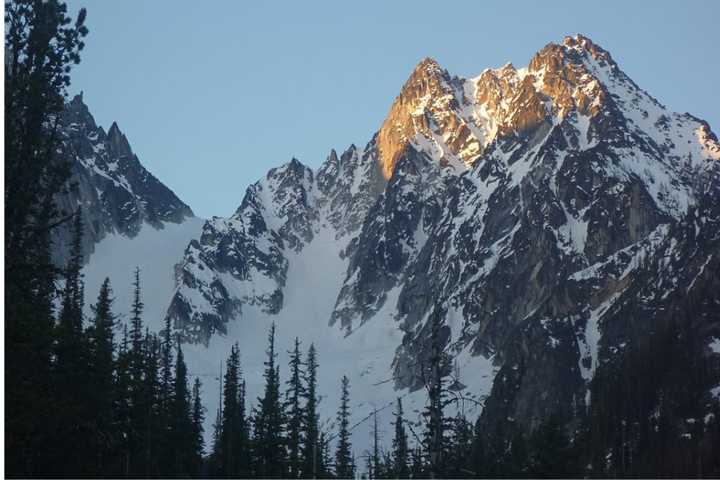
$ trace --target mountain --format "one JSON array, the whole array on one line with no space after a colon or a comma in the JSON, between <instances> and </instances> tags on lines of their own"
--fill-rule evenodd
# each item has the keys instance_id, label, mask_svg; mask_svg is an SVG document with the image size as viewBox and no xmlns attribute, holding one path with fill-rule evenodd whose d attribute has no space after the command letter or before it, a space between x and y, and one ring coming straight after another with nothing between
<instances>
[{"instance_id":1,"label":"mountain","mask_svg":"<svg viewBox=\"0 0 720 480\"><path fill-rule=\"evenodd\" d=\"M60 138L59 158L69 164L71 175L68 189L57 196L57 205L66 216L80 209L84 226L83 249L84 256L85 304L89 314L103 280L107 277L111 279L115 294L117 308L124 314L128 311L131 300L131 283L135 267L141 267L145 287L158 299L149 299L145 309L148 322L154 330L159 330L167 308L167 302L174 290L174 266L182 256L187 243L199 235L204 220L196 217L188 206L142 165L116 122L107 130L97 125L81 94L73 97L59 117L57 131ZM53 231L53 261L60 266L64 265L69 251L71 222L66 222Z\"/></svg>"},{"instance_id":2,"label":"mountain","mask_svg":"<svg viewBox=\"0 0 720 480\"><path fill-rule=\"evenodd\" d=\"M57 197L58 206L68 214L81 208L84 222L84 249L86 256L92 253L96 244L112 233L131 238L137 236L145 224L161 230L166 223L179 224L194 216L192 210L144 167L133 152L127 139L114 121L107 132L97 124L84 102L82 93L72 98L58 122L58 130L61 141L59 156L71 165L70 189ZM69 225L55 232L54 258L61 265L66 257L69 234Z\"/></svg>"},{"instance_id":3,"label":"mountain","mask_svg":"<svg viewBox=\"0 0 720 480\"><path fill-rule=\"evenodd\" d=\"M466 415L480 415L480 431L502 452L518 428L528 433L544 419L557 415L570 432L591 424L596 465L611 464L640 446L657 456L689 439L701 450L720 410L720 145L707 124L691 115L673 113L633 82L603 48L580 35L543 47L524 69L506 65L467 79L451 75L431 59L422 59L400 91L381 127L363 149L353 145L339 155L333 150L316 170L293 159L250 186L232 217L208 219L178 257L171 296L155 298L187 345L186 353L192 374L214 377L233 342L239 342L250 394L260 392L265 332L272 320L278 324L279 344L289 346L294 335L318 347L321 369L322 416L334 416L339 377L346 372L351 380L354 416L357 422L378 407L383 421L391 422L389 407L399 395L416 415L426 401L422 382L429 367L431 315L440 314L445 355L443 368ZM206 391L207 406L216 408L219 389L211 384ZM660 447L651 442L659 428L673 440ZM369 438L364 424L354 432L354 441L363 446ZM634 445L621 425L632 425Z\"/></svg>"}]
</instances>

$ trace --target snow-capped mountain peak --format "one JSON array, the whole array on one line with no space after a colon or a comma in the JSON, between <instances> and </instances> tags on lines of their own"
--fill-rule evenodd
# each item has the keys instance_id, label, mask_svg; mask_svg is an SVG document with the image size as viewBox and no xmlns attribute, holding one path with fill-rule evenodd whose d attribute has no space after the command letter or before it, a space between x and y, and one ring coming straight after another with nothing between
<instances>
[{"instance_id":1,"label":"snow-capped mountain peak","mask_svg":"<svg viewBox=\"0 0 720 480\"><path fill-rule=\"evenodd\" d=\"M707 124L691 115L673 113L632 81L607 52L580 34L543 47L523 69L508 64L467 79L453 76L428 57L418 64L395 98L380 129L363 148L352 145L339 155L334 149L316 170L293 159L250 186L233 216L206 220L199 237L189 242L174 272L176 284L166 312L189 349L188 358L205 367L227 356L224 348L238 339L246 357L263 359L257 333L278 319L278 342L287 333L309 338L348 363L352 382L362 385L363 399L388 404L400 393L420 402L430 348L430 315L440 312L447 366L463 374L456 388L482 399L489 423L510 417L527 426L552 411L568 419L594 402L590 389L593 378L610 367L625 347L687 307L681 298L718 289L710 268L720 264L717 229L720 224L720 145ZM122 147L124 136L113 125L106 148ZM717 305L707 301L698 307L707 318L717 319ZM344 365L331 365L331 371L338 374Z\"/></svg>"}]
</instances>

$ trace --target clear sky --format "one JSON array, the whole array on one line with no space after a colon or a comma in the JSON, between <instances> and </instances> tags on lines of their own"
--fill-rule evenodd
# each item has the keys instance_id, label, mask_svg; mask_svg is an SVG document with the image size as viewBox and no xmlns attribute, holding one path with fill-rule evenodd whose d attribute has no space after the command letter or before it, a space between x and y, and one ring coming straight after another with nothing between
<instances>
[{"instance_id":1,"label":"clear sky","mask_svg":"<svg viewBox=\"0 0 720 480\"><path fill-rule=\"evenodd\" d=\"M341 152L352 143L364 145L379 127L391 103L416 63L426 55L434 58L452 74L469 77L511 61L516 67L526 66L533 54L547 43L561 41L564 35L582 33L610 52L623 70L643 88L675 111L691 113L708 121L715 132L720 133L720 41L719 32L720 2L716 1L474 1L461 2L441 1L222 1L70 0L68 5L73 13L82 6L87 7L89 32L81 64L73 71L71 93L82 91L97 122L107 128L116 120L143 164L201 216L229 215L238 207L247 186L294 156L311 167L319 166L332 147Z\"/></svg>"}]
</instances>

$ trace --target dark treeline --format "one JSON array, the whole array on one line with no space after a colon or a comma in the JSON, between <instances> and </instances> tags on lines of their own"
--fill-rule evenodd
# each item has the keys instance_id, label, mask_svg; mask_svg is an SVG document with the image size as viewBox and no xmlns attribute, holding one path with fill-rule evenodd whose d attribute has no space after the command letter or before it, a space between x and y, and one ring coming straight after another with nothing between
<instances>
[{"instance_id":1,"label":"dark treeline","mask_svg":"<svg viewBox=\"0 0 720 480\"><path fill-rule=\"evenodd\" d=\"M9 477L94 477L199 476L202 463L202 410L199 382L190 387L180 345L175 344L168 328L160 337L143 327L139 270L135 279L135 296L130 327L116 339L116 317L113 312L113 298L109 280L104 281L88 319L84 314L84 287L81 274L83 227L80 212L61 212L55 204L56 195L75 187L69 183L70 165L59 157L59 120L64 108L71 67L79 62L87 32L84 8L73 21L68 15L66 4L55 0L18 0L5 3L5 299L6 367L5 468ZM51 260L53 229L67 223L72 225L72 243L67 264L58 268Z\"/></svg>"},{"instance_id":2,"label":"dark treeline","mask_svg":"<svg viewBox=\"0 0 720 480\"><path fill-rule=\"evenodd\" d=\"M34 403L27 405L13 405L14 410L23 411L40 402L46 402L50 410L40 413L36 430L26 437L17 436L16 430L7 428L6 468L8 476L73 477L196 477L201 475L203 463L203 431L204 409L201 403L201 385L198 379L190 385L181 345L175 342L169 325L158 335L144 328L140 270L136 268L130 326L124 325L120 338L116 339L117 318L113 311L113 296L109 278L103 282L89 319L84 316L81 248L82 232L81 215L74 216L72 249L69 260L63 271L64 282L59 290L60 306L50 332L48 359L48 384L44 399L36 399L22 389L31 385L11 385L13 394L21 393ZM11 416L5 425L21 428ZM34 443L43 438L43 444Z\"/></svg>"}]
</instances>

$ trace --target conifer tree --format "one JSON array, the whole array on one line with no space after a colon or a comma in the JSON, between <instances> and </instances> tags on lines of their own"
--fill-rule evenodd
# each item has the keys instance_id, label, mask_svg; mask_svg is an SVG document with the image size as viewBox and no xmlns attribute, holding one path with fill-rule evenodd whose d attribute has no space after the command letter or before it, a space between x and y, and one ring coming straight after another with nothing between
<instances>
[{"instance_id":1,"label":"conifer tree","mask_svg":"<svg viewBox=\"0 0 720 480\"><path fill-rule=\"evenodd\" d=\"M68 162L60 162L56 154L60 139L57 135L57 120L63 108L71 66L79 62L87 29L84 24L86 10L81 8L75 23L68 17L66 5L59 1L16 0L5 3L4 120L4 160L5 182L4 205L5 299L12 299L5 303L5 359L10 368L6 369L5 414L5 469L8 476L57 476L56 464L50 457L55 450L54 425L49 421L57 412L57 403L52 392L51 363L53 344L53 301L56 290L57 271L51 259L50 247L52 231L64 221L55 204L55 195L65 187L70 174Z\"/></svg>"},{"instance_id":2,"label":"conifer tree","mask_svg":"<svg viewBox=\"0 0 720 480\"><path fill-rule=\"evenodd\" d=\"M319 464L321 448L319 436L319 421L317 409L317 371L318 367L316 350L313 344L311 344L307 354L307 360L305 380L305 386L303 394L305 402L303 415L302 452L302 469L304 478L317 478L321 471Z\"/></svg>"},{"instance_id":3,"label":"conifer tree","mask_svg":"<svg viewBox=\"0 0 720 480\"><path fill-rule=\"evenodd\" d=\"M381 478L381 455L379 441L379 435L377 414L377 410L374 408L373 415L372 438L372 450L370 458L370 466L369 473L371 474L371 478Z\"/></svg>"},{"instance_id":4,"label":"conifer tree","mask_svg":"<svg viewBox=\"0 0 720 480\"><path fill-rule=\"evenodd\" d=\"M191 478L197 478L201 476L202 471L204 448L204 440L203 436L204 430L203 424L205 417L205 409L202 404L201 399L201 384L200 379L196 377L193 387L192 394L192 451L190 463L189 474Z\"/></svg>"},{"instance_id":5,"label":"conifer tree","mask_svg":"<svg viewBox=\"0 0 720 480\"><path fill-rule=\"evenodd\" d=\"M131 394L132 382L130 370L130 350L129 335L127 325L123 324L123 334L117 357L117 369L114 388L115 421L118 427L118 436L120 437L119 456L113 472L117 476L129 477L133 451L133 443L137 437L133 433L132 415L133 411Z\"/></svg>"},{"instance_id":6,"label":"conifer tree","mask_svg":"<svg viewBox=\"0 0 720 480\"><path fill-rule=\"evenodd\" d=\"M240 365L239 360L239 353L237 345L233 345L227 361L223 385L223 404L220 427L215 455L219 470L218 474L222 477L234 477L239 475L240 471L239 463L240 451L247 446L242 444L240 431L241 427L240 420L244 414L242 413L238 402L239 398Z\"/></svg>"},{"instance_id":7,"label":"conifer tree","mask_svg":"<svg viewBox=\"0 0 720 480\"><path fill-rule=\"evenodd\" d=\"M222 440L223 409L222 400L221 400L217 410L215 420L213 424L213 434L211 452L208 461L208 469L213 477L222 478L223 468L223 459L222 455L223 451ZM221 379L221 389L224 385Z\"/></svg>"},{"instance_id":8,"label":"conifer tree","mask_svg":"<svg viewBox=\"0 0 720 480\"><path fill-rule=\"evenodd\" d=\"M157 336L146 330L144 345L143 371L140 386L140 402L138 406L137 429L142 435L142 440L139 444L142 448L142 465L138 470L142 471L145 477L160 476L160 440L162 436L162 418L160 410L159 387L159 368L160 342Z\"/></svg>"},{"instance_id":9,"label":"conifer tree","mask_svg":"<svg viewBox=\"0 0 720 480\"><path fill-rule=\"evenodd\" d=\"M252 442L250 430L250 420L247 415L246 402L247 396L246 381L241 378L238 390L238 418L237 423L239 427L238 434L238 444L242 445L239 455L239 470L241 474L249 474L253 472L252 457Z\"/></svg>"},{"instance_id":10,"label":"conifer tree","mask_svg":"<svg viewBox=\"0 0 720 480\"><path fill-rule=\"evenodd\" d=\"M277 478L285 476L285 440L284 436L285 424L283 411L280 403L279 382L279 374L275 364L276 357L275 348L275 326L273 322L268 335L268 345L264 376L265 382L264 393L262 397L258 398L258 406L254 418L254 436L253 443L256 472L258 476L268 478Z\"/></svg>"},{"instance_id":11,"label":"conifer tree","mask_svg":"<svg viewBox=\"0 0 720 480\"><path fill-rule=\"evenodd\" d=\"M394 422L395 432L392 445L392 466L394 478L408 478L409 474L408 461L408 449L407 434L405 430L402 402L401 398L397 398L397 403Z\"/></svg>"},{"instance_id":12,"label":"conifer tree","mask_svg":"<svg viewBox=\"0 0 720 480\"><path fill-rule=\"evenodd\" d=\"M222 391L223 389L222 400L214 426L215 429L211 459L211 467L214 474L220 477L247 477L251 475L249 430L245 410L245 384L242 378L238 345L236 344L231 347L231 351L226 364L226 371L223 378Z\"/></svg>"},{"instance_id":13,"label":"conifer tree","mask_svg":"<svg viewBox=\"0 0 720 480\"><path fill-rule=\"evenodd\" d=\"M172 402L173 382L173 357L172 353L173 349L172 333L170 319L168 315L165 320L165 327L162 331L162 339L160 363L160 395L164 410L168 411L170 403Z\"/></svg>"},{"instance_id":14,"label":"conifer tree","mask_svg":"<svg viewBox=\"0 0 720 480\"><path fill-rule=\"evenodd\" d=\"M284 406L287 420L288 473L289 478L298 478L301 471L301 460L300 456L302 427L304 410L301 405L302 398L305 394L305 387L303 383L303 374L302 370L303 364L300 351L300 341L296 336L294 344L294 348L290 353L290 359L289 363L290 377L287 383L287 388Z\"/></svg>"},{"instance_id":15,"label":"conifer tree","mask_svg":"<svg viewBox=\"0 0 720 480\"><path fill-rule=\"evenodd\" d=\"M131 374L134 381L138 382L142 375L143 366L142 362L143 352L143 323L142 316L144 305L142 301L140 268L136 267L134 274L133 289L133 302L131 308L130 330L129 332L131 344Z\"/></svg>"},{"instance_id":16,"label":"conifer tree","mask_svg":"<svg viewBox=\"0 0 720 480\"><path fill-rule=\"evenodd\" d=\"M65 271L65 285L62 295L62 302L56 334L56 377L61 388L68 388L85 375L79 367L86 359L84 350L88 345L84 345L83 330L83 303L84 305L81 270L83 261L82 248L83 225L81 215L77 215L74 222L70 254Z\"/></svg>"},{"instance_id":17,"label":"conifer tree","mask_svg":"<svg viewBox=\"0 0 720 480\"><path fill-rule=\"evenodd\" d=\"M70 254L65 271L65 285L62 294L62 302L56 334L54 383L57 397L54 417L57 421L57 465L58 471L67 475L78 474L90 474L84 455L87 450L91 449L90 439L93 429L90 402L92 385L86 371L90 358L89 346L83 327L83 317L84 295L81 270L83 261L82 248L83 227L82 216L79 214L74 217Z\"/></svg>"},{"instance_id":18,"label":"conifer tree","mask_svg":"<svg viewBox=\"0 0 720 480\"><path fill-rule=\"evenodd\" d=\"M350 408L349 403L349 379L344 375L341 381L341 401L337 416L338 426L339 424L338 441L335 456L335 473L338 478L353 478L355 471L349 429Z\"/></svg>"},{"instance_id":19,"label":"conifer tree","mask_svg":"<svg viewBox=\"0 0 720 480\"><path fill-rule=\"evenodd\" d=\"M109 279L106 278L101 287L97 302L92 308L94 315L92 325L88 328L89 353L90 359L88 367L88 376L90 384L90 410L93 414L93 425L91 432L94 451L90 455L96 457L90 462L95 462L94 472L98 475L105 473L105 469L115 448L118 437L116 429L117 425L115 417L116 399L115 377L116 369L114 355L115 347L113 330L116 318L112 311L113 298Z\"/></svg>"},{"instance_id":20,"label":"conifer tree","mask_svg":"<svg viewBox=\"0 0 720 480\"><path fill-rule=\"evenodd\" d=\"M173 362L173 347L170 317L166 315L165 324L165 328L161 331L162 339L160 350L159 366L160 370L159 385L159 408L162 436L159 451L161 459L160 462L163 466L172 467L167 473L175 472L179 468L177 464L177 449L173 443L178 439L174 439L175 434L172 430L176 420L174 408L175 404L174 393Z\"/></svg>"},{"instance_id":21,"label":"conifer tree","mask_svg":"<svg viewBox=\"0 0 720 480\"><path fill-rule=\"evenodd\" d=\"M157 372L156 355L154 351L155 341L144 333L142 315L144 306L142 299L140 271L139 267L135 269L133 284L133 301L131 307L130 327L128 333L129 342L126 357L128 377L128 403L129 407L127 441L128 449L126 463L126 469L131 476L139 476L148 475L148 470L151 466L148 450L152 447L146 443L150 441L150 422L154 420L154 386L157 381L156 370ZM156 377L151 377L154 372Z\"/></svg>"},{"instance_id":22,"label":"conifer tree","mask_svg":"<svg viewBox=\"0 0 720 480\"><path fill-rule=\"evenodd\" d=\"M187 370L182 350L178 344L175 366L174 385L174 391L170 401L171 405L170 429L169 440L165 443L170 445L173 456L173 467L169 470L172 477L188 476L192 470L195 453L195 447L193 413L191 409L191 401L190 392L188 387Z\"/></svg>"}]
</instances>

